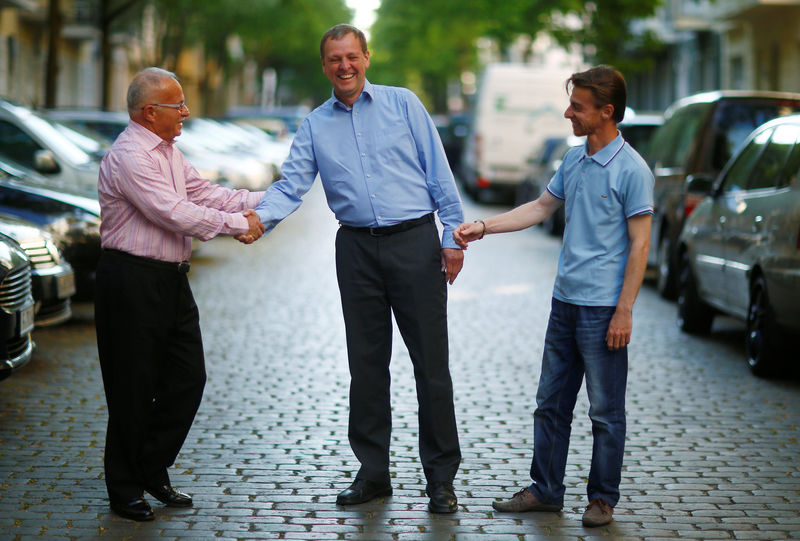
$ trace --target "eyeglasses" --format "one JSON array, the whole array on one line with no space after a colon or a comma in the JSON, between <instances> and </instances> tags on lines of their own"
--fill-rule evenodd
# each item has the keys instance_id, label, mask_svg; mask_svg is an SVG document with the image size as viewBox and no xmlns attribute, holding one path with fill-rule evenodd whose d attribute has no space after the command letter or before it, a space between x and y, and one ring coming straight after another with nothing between
<instances>
[{"instance_id":1,"label":"eyeglasses","mask_svg":"<svg viewBox=\"0 0 800 541\"><path fill-rule=\"evenodd\" d=\"M153 106L164 107L181 110L185 108L186 109L188 110L188 107L184 101L178 104L162 104L158 103L148 104Z\"/></svg>"}]
</instances>

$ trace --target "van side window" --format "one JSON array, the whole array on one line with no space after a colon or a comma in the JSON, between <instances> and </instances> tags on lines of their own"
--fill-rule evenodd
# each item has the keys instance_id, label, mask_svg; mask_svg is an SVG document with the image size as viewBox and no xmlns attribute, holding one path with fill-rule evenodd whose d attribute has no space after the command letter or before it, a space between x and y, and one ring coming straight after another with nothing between
<instances>
[{"instance_id":1,"label":"van side window","mask_svg":"<svg viewBox=\"0 0 800 541\"><path fill-rule=\"evenodd\" d=\"M747 189L751 190L777 187L780 179L781 172L784 166L797 138L797 126L783 125L777 127L773 132L769 142L749 176Z\"/></svg>"},{"instance_id":2,"label":"van side window","mask_svg":"<svg viewBox=\"0 0 800 541\"><path fill-rule=\"evenodd\" d=\"M736 160L729 169L723 182L723 188L725 192L734 192L746 189L750 175L772 134L772 130L766 130L762 132L747 145L738 156Z\"/></svg>"}]
</instances>

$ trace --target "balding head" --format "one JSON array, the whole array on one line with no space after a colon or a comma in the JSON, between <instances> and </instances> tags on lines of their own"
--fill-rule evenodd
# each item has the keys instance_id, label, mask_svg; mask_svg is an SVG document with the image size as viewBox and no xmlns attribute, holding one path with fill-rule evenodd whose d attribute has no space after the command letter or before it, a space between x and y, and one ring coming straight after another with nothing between
<instances>
[{"instance_id":1,"label":"balding head","mask_svg":"<svg viewBox=\"0 0 800 541\"><path fill-rule=\"evenodd\" d=\"M167 84L172 80L177 82L178 80L175 74L169 71L155 67L148 67L136 74L129 86L127 94L127 104L129 115L132 119L139 114L144 106L154 101L153 96L162 91Z\"/></svg>"}]
</instances>

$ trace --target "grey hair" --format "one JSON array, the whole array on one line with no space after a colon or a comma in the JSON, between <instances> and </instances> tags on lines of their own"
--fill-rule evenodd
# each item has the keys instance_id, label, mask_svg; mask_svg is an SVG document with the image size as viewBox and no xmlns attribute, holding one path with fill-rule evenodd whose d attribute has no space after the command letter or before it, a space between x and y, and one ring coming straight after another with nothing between
<instances>
[{"instance_id":1,"label":"grey hair","mask_svg":"<svg viewBox=\"0 0 800 541\"><path fill-rule=\"evenodd\" d=\"M339 24L332 27L324 33L321 39L320 46L320 52L321 58L324 58L324 47L326 42L330 39L338 40L343 38L348 34L354 34L357 39L359 40L362 51L366 56L367 51L368 51L366 38L363 32L354 26L347 24Z\"/></svg>"},{"instance_id":2,"label":"grey hair","mask_svg":"<svg viewBox=\"0 0 800 541\"><path fill-rule=\"evenodd\" d=\"M177 76L172 72L156 67L148 67L137 73L130 84L127 93L127 105L129 114L132 115L147 104L146 102L152 89L160 87L163 81L168 78L178 81Z\"/></svg>"}]
</instances>

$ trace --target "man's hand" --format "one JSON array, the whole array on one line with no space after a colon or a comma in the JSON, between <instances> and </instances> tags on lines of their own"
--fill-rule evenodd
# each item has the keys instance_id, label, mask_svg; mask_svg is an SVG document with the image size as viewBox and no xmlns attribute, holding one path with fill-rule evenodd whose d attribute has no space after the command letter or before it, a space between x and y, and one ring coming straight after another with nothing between
<instances>
[{"instance_id":1,"label":"man's hand","mask_svg":"<svg viewBox=\"0 0 800 541\"><path fill-rule=\"evenodd\" d=\"M480 239L484 236L486 228L484 222L476 222L474 223L462 223L453 231L453 240L464 250L466 250L469 242Z\"/></svg>"},{"instance_id":2,"label":"man's hand","mask_svg":"<svg viewBox=\"0 0 800 541\"><path fill-rule=\"evenodd\" d=\"M609 350L614 351L629 345L632 331L632 312L628 310L622 310L618 307L611 319L607 333L606 342Z\"/></svg>"},{"instance_id":3,"label":"man's hand","mask_svg":"<svg viewBox=\"0 0 800 541\"><path fill-rule=\"evenodd\" d=\"M254 209L248 209L243 214L248 221L250 230L247 233L235 236L235 239L245 244L250 244L254 242L264 233L265 228Z\"/></svg>"},{"instance_id":4,"label":"man's hand","mask_svg":"<svg viewBox=\"0 0 800 541\"><path fill-rule=\"evenodd\" d=\"M446 280L449 284L453 284L463 265L464 255L462 249L444 248L441 251L442 270L445 274Z\"/></svg>"}]
</instances>

